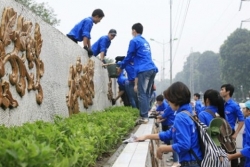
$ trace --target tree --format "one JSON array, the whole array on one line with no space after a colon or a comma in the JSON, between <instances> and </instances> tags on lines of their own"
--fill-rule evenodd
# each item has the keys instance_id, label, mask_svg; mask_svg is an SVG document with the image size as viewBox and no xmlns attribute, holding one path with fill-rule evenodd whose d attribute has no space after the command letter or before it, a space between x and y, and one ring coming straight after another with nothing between
<instances>
[{"instance_id":1,"label":"tree","mask_svg":"<svg viewBox=\"0 0 250 167\"><path fill-rule=\"evenodd\" d=\"M221 47L220 50L221 63L222 73L222 78L225 83L229 83L234 85L236 89L236 93L238 97L243 97L250 89L250 77L248 77L248 74L250 70L250 31L249 31L245 29L236 29L227 39ZM243 86L243 90L241 89Z\"/></svg>"},{"instance_id":2,"label":"tree","mask_svg":"<svg viewBox=\"0 0 250 167\"><path fill-rule=\"evenodd\" d=\"M54 12L53 8L51 8L48 4L43 2L44 3L37 3L33 1L35 0L15 0L19 3L20 3L29 9L33 12L38 16L40 17L46 22L52 26L56 26L59 25L60 22L61 21L56 18L56 14Z\"/></svg>"}]
</instances>

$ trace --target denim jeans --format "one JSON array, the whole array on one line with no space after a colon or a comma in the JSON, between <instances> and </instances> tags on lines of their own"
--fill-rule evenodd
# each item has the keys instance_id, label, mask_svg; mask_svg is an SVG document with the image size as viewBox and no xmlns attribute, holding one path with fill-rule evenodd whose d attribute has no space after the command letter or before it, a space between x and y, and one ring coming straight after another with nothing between
<instances>
[{"instance_id":1,"label":"denim jeans","mask_svg":"<svg viewBox=\"0 0 250 167\"><path fill-rule=\"evenodd\" d=\"M133 108L139 108L137 107L138 105L138 100L137 95L134 90L134 84L136 84L132 81L130 81L126 80L125 83L125 89L129 99L130 103Z\"/></svg>"},{"instance_id":2,"label":"denim jeans","mask_svg":"<svg viewBox=\"0 0 250 167\"><path fill-rule=\"evenodd\" d=\"M142 118L148 118L148 111L150 110L149 106L151 91L154 80L156 74L155 70L148 70L150 71L145 71L138 74L138 86L137 84L138 92L138 101L139 105L140 115Z\"/></svg>"}]
</instances>

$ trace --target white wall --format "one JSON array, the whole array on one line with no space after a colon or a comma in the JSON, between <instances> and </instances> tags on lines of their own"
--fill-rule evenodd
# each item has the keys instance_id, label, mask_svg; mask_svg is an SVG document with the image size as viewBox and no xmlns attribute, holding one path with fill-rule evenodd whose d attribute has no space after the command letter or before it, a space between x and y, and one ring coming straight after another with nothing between
<instances>
[{"instance_id":1,"label":"white wall","mask_svg":"<svg viewBox=\"0 0 250 167\"><path fill-rule=\"evenodd\" d=\"M21 5L13 0L0 0L0 18L2 21L2 15L5 7L12 7L17 12L17 16L22 15L27 21L31 21L33 25L31 33L34 33L35 23L39 23L43 42L40 57L44 64L44 74L40 81L43 91L43 101L41 105L38 105L36 101L36 95L37 91L29 91L25 90L25 95L21 98L17 93L15 86L10 85L10 90L13 98L17 100L19 104L18 108L8 109L10 108L4 109L0 107L0 124L4 124L8 126L13 125L20 125L23 123L31 121L40 120L51 121L54 115L68 116L69 114L66 102L66 96L69 90L68 84L69 70L70 65L75 65L78 56L81 57L82 64L86 64L89 58L81 46L74 43L63 34L43 21L38 17ZM79 105L80 111L85 111L89 112L95 110L101 110L112 105L107 98L108 84L108 77L107 70L101 67L101 62L97 58L93 57L91 59L95 61L94 79L95 91L95 97L93 100L93 105L86 110L79 98ZM11 71L11 67L9 63L5 64L6 75L0 79L9 81L8 75ZM14 49L13 43L5 48L6 54ZM112 83L116 82L114 79ZM27 64L26 66L28 70Z\"/></svg>"}]
</instances>

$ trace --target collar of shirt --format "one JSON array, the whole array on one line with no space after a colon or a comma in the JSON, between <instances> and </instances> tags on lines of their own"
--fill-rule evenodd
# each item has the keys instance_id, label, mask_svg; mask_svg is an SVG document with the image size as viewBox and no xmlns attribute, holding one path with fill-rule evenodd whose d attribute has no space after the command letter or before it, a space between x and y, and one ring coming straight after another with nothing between
<instances>
[{"instance_id":1,"label":"collar of shirt","mask_svg":"<svg viewBox=\"0 0 250 167\"><path fill-rule=\"evenodd\" d=\"M215 106L208 106L204 109L207 110L207 109L212 111L216 113L217 111L218 113L218 108Z\"/></svg>"},{"instance_id":2,"label":"collar of shirt","mask_svg":"<svg viewBox=\"0 0 250 167\"><path fill-rule=\"evenodd\" d=\"M178 108L177 113L183 111L190 111L188 112L192 113L192 108L190 104L188 103L189 104L185 104L179 107L179 110Z\"/></svg>"}]
</instances>

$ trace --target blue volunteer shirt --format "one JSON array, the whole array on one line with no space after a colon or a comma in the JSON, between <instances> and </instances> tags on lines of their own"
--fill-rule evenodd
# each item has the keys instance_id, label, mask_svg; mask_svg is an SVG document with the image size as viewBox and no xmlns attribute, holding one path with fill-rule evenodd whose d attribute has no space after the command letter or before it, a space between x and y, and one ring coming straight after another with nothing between
<instances>
[{"instance_id":1,"label":"blue volunteer shirt","mask_svg":"<svg viewBox=\"0 0 250 167\"><path fill-rule=\"evenodd\" d=\"M235 126L237 119L240 122L244 121L244 117L242 111L241 113L240 107L237 103L230 98L225 104L224 107L225 105L225 111L226 119L230 125L233 130L235 130Z\"/></svg>"},{"instance_id":2,"label":"blue volunteer shirt","mask_svg":"<svg viewBox=\"0 0 250 167\"><path fill-rule=\"evenodd\" d=\"M93 55L96 56L100 54L102 52L104 52L105 57L106 56L107 51L111 43L111 41L108 36L109 35L105 35L105 36L100 37L92 46Z\"/></svg>"},{"instance_id":3,"label":"blue volunteer shirt","mask_svg":"<svg viewBox=\"0 0 250 167\"><path fill-rule=\"evenodd\" d=\"M192 108L189 104L185 104L178 109L174 122L173 126L167 131L160 132L159 135L160 140L165 141L165 142L173 139L172 149L179 155L179 162L192 161L196 161L196 158L189 153L190 149L192 149L199 159L202 160L202 153L199 145L198 132L195 124L191 118L185 113L180 111L188 111L192 114Z\"/></svg>"},{"instance_id":4,"label":"blue volunteer shirt","mask_svg":"<svg viewBox=\"0 0 250 167\"><path fill-rule=\"evenodd\" d=\"M208 126L209 126L212 119L214 118L209 112L205 111L201 111L198 116L199 120ZM213 112L215 115L218 111L218 108L214 106L208 106L203 110L209 110Z\"/></svg>"},{"instance_id":5,"label":"blue volunteer shirt","mask_svg":"<svg viewBox=\"0 0 250 167\"><path fill-rule=\"evenodd\" d=\"M130 61L125 68L126 72L127 72L128 80L130 81L134 81L135 77L136 77L135 73L134 64L134 60L133 56L130 60Z\"/></svg>"},{"instance_id":6,"label":"blue volunteer shirt","mask_svg":"<svg viewBox=\"0 0 250 167\"><path fill-rule=\"evenodd\" d=\"M172 126L175 118L174 112L175 113L166 101L164 100L161 106L158 107L165 106L160 109L164 109L162 110L157 110L158 108L155 110L158 111L164 111L162 115L161 113L162 118L166 120L162 122L162 125L167 126Z\"/></svg>"},{"instance_id":7,"label":"blue volunteer shirt","mask_svg":"<svg viewBox=\"0 0 250 167\"><path fill-rule=\"evenodd\" d=\"M94 22L93 23L93 19L92 17L88 17L82 20L82 21L75 25L73 29L66 35L68 35L72 37L76 40L80 42L83 41L84 36L85 37L89 39L91 39L90 33Z\"/></svg>"},{"instance_id":8,"label":"blue volunteer shirt","mask_svg":"<svg viewBox=\"0 0 250 167\"><path fill-rule=\"evenodd\" d=\"M250 117L247 117L245 120L245 128L243 134L243 149L240 151L243 156L246 157L245 166L246 167L250 167Z\"/></svg>"},{"instance_id":9,"label":"blue volunteer shirt","mask_svg":"<svg viewBox=\"0 0 250 167\"><path fill-rule=\"evenodd\" d=\"M158 72L158 70L153 61L152 61L150 45L149 44L141 35L138 35L134 37L130 42L128 50L127 55L124 59L121 64L121 69L124 69L129 63L131 58L134 57L134 62L135 74L137 77L138 73L151 70L155 70L155 72Z\"/></svg>"},{"instance_id":10,"label":"blue volunteer shirt","mask_svg":"<svg viewBox=\"0 0 250 167\"><path fill-rule=\"evenodd\" d=\"M120 86L124 86L125 84L125 80L126 82L127 78L124 73L124 69L120 74L117 79L117 82Z\"/></svg>"},{"instance_id":11,"label":"blue volunteer shirt","mask_svg":"<svg viewBox=\"0 0 250 167\"><path fill-rule=\"evenodd\" d=\"M202 111L203 107L201 100L198 99L195 103L195 110L197 115L200 115L198 114Z\"/></svg>"}]
</instances>

